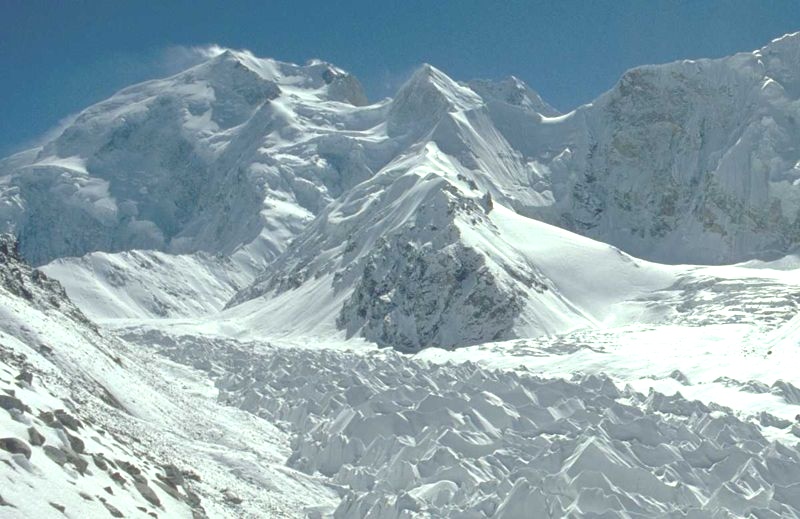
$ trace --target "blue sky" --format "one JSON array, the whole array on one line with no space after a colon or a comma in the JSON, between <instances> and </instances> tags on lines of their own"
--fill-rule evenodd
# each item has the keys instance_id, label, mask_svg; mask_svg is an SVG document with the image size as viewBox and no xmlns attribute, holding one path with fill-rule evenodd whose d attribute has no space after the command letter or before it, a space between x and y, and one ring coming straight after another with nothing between
<instances>
[{"instance_id":1,"label":"blue sky","mask_svg":"<svg viewBox=\"0 0 800 519\"><path fill-rule=\"evenodd\" d=\"M702 57L716 57L756 49L781 34L800 30L800 0L743 1L631 0L598 1L563 0L548 2L447 0L433 1L235 1L181 0L159 1L3 0L0 11L0 156L31 144L61 120L129 84L174 73L196 61L200 55L191 48L208 44L251 49L255 54L299 63L318 56L358 75L372 99L389 96L420 62L429 62L457 79L498 78L513 74L527 82L552 104L563 111L584 103L611 87L624 70L636 65Z\"/></svg>"}]
</instances>

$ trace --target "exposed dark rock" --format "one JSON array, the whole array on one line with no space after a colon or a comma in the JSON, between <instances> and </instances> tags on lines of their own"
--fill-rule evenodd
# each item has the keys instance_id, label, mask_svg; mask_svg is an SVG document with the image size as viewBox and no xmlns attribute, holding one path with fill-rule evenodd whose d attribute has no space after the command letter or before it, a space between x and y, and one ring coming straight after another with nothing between
<instances>
[{"instance_id":1,"label":"exposed dark rock","mask_svg":"<svg viewBox=\"0 0 800 519\"><path fill-rule=\"evenodd\" d=\"M88 462L84 458L77 454L73 453L68 453L68 458L69 462L73 464L80 474L84 474L88 467Z\"/></svg>"},{"instance_id":2,"label":"exposed dark rock","mask_svg":"<svg viewBox=\"0 0 800 519\"><path fill-rule=\"evenodd\" d=\"M183 485L185 480L184 481L184 476L180 470L174 465L170 464L162 466L165 474L163 479L173 486Z\"/></svg>"},{"instance_id":3,"label":"exposed dark rock","mask_svg":"<svg viewBox=\"0 0 800 519\"><path fill-rule=\"evenodd\" d=\"M49 502L49 505L57 510L63 514L64 513L66 509L65 506L53 502Z\"/></svg>"},{"instance_id":4,"label":"exposed dark rock","mask_svg":"<svg viewBox=\"0 0 800 519\"><path fill-rule=\"evenodd\" d=\"M67 434L71 449L77 453L81 454L85 452L85 443L79 437Z\"/></svg>"},{"instance_id":5,"label":"exposed dark rock","mask_svg":"<svg viewBox=\"0 0 800 519\"><path fill-rule=\"evenodd\" d=\"M66 427L75 431L76 431L83 426L81 422L63 409L54 410L54 414L57 420Z\"/></svg>"},{"instance_id":6,"label":"exposed dark rock","mask_svg":"<svg viewBox=\"0 0 800 519\"><path fill-rule=\"evenodd\" d=\"M43 411L45 412L40 412L39 417L47 426L52 427L56 427L61 428L62 426L60 422L56 418L53 412L47 411Z\"/></svg>"},{"instance_id":7,"label":"exposed dark rock","mask_svg":"<svg viewBox=\"0 0 800 519\"><path fill-rule=\"evenodd\" d=\"M31 454L31 450L27 443L17 438L9 437L0 439L0 449L4 450L13 454L20 454L24 455L26 459L30 459Z\"/></svg>"},{"instance_id":8,"label":"exposed dark rock","mask_svg":"<svg viewBox=\"0 0 800 519\"><path fill-rule=\"evenodd\" d=\"M149 485L145 482L136 481L134 484L136 488L143 497L149 502L155 506L161 506L161 502L157 495Z\"/></svg>"},{"instance_id":9,"label":"exposed dark rock","mask_svg":"<svg viewBox=\"0 0 800 519\"><path fill-rule=\"evenodd\" d=\"M117 483L122 486L124 486L127 482L124 477L119 472L115 472L111 474L111 479Z\"/></svg>"},{"instance_id":10,"label":"exposed dark rock","mask_svg":"<svg viewBox=\"0 0 800 519\"><path fill-rule=\"evenodd\" d=\"M43 449L46 455L53 461L59 465L63 466L68 460L67 453L61 449L55 447L50 445L44 445Z\"/></svg>"},{"instance_id":11,"label":"exposed dark rock","mask_svg":"<svg viewBox=\"0 0 800 519\"><path fill-rule=\"evenodd\" d=\"M117 518L121 518L125 516L116 508L112 505L107 502L103 501L103 503L106 508L109 512L111 516Z\"/></svg>"},{"instance_id":12,"label":"exposed dark rock","mask_svg":"<svg viewBox=\"0 0 800 519\"><path fill-rule=\"evenodd\" d=\"M23 370L15 377L18 381L27 383L27 384L31 385L33 380L33 376L31 372Z\"/></svg>"},{"instance_id":13,"label":"exposed dark rock","mask_svg":"<svg viewBox=\"0 0 800 519\"><path fill-rule=\"evenodd\" d=\"M117 460L116 462L120 468L129 474L133 476L137 476L137 475L141 474L141 470L134 465L126 461L122 460Z\"/></svg>"},{"instance_id":14,"label":"exposed dark rock","mask_svg":"<svg viewBox=\"0 0 800 519\"><path fill-rule=\"evenodd\" d=\"M106 460L102 454L93 454L92 457L94 462L97 467L104 471L108 470L108 464Z\"/></svg>"},{"instance_id":15,"label":"exposed dark rock","mask_svg":"<svg viewBox=\"0 0 800 519\"><path fill-rule=\"evenodd\" d=\"M190 470L182 470L181 472L184 478L194 481L200 482L202 480L201 479L200 475Z\"/></svg>"},{"instance_id":16,"label":"exposed dark rock","mask_svg":"<svg viewBox=\"0 0 800 519\"><path fill-rule=\"evenodd\" d=\"M34 269L23 260L19 251L19 243L13 235L7 234L0 234L0 285L10 292L28 301L34 302L42 308L54 308L69 318L73 319L87 326L93 331L98 333L97 326L88 319L69 299L65 291L59 282L46 276L43 272ZM39 345L40 352L47 354L52 353L52 349L45 345Z\"/></svg>"},{"instance_id":17,"label":"exposed dark rock","mask_svg":"<svg viewBox=\"0 0 800 519\"><path fill-rule=\"evenodd\" d=\"M789 382L778 380L771 387L771 392L782 397L787 403L795 405L800 405L800 389Z\"/></svg>"},{"instance_id":18,"label":"exposed dark rock","mask_svg":"<svg viewBox=\"0 0 800 519\"><path fill-rule=\"evenodd\" d=\"M487 267L485 258L481 253L454 240L450 243L433 243L409 240L405 233L379 244L367 257L361 276L357 281L351 296L344 302L336 324L345 330L348 336L359 334L382 346L390 346L403 352L415 352L429 346L449 347L474 344L508 337L515 321L524 306L522 297L512 285L505 286L493 271Z\"/></svg>"},{"instance_id":19,"label":"exposed dark rock","mask_svg":"<svg viewBox=\"0 0 800 519\"><path fill-rule=\"evenodd\" d=\"M42 446L45 442L45 437L34 427L29 427L28 430L30 444L34 446Z\"/></svg>"},{"instance_id":20,"label":"exposed dark rock","mask_svg":"<svg viewBox=\"0 0 800 519\"><path fill-rule=\"evenodd\" d=\"M30 412L30 409L17 398L13 396L7 395L0 395L0 407L8 411L14 409L25 412Z\"/></svg>"},{"instance_id":21,"label":"exposed dark rock","mask_svg":"<svg viewBox=\"0 0 800 519\"><path fill-rule=\"evenodd\" d=\"M196 493L191 490L186 489L186 497L185 501L190 507L195 508L199 506L201 502L200 497Z\"/></svg>"}]
</instances>

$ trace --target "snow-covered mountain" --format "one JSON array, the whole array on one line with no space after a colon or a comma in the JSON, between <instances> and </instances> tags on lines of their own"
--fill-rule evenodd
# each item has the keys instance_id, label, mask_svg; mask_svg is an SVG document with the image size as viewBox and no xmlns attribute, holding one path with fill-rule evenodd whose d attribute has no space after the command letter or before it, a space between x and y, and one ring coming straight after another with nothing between
<instances>
[{"instance_id":1,"label":"snow-covered mountain","mask_svg":"<svg viewBox=\"0 0 800 519\"><path fill-rule=\"evenodd\" d=\"M148 281L147 301L135 301L133 314L189 316L217 309L236 291L227 307L258 297L265 316L274 306L292 307L282 294L292 290L294 308L315 307L314 327L333 324L346 333L408 350L430 345L450 346L573 329L599 319L563 287L579 275L591 286L600 275L622 287L637 262L619 253L589 245L571 248L600 253L557 280L542 269L560 249L548 245L557 232L525 217L551 224L606 242L636 256L669 263L720 262L777 256L796 247L798 239L798 117L800 34L777 39L760 50L726 58L641 67L627 72L615 87L590 104L562 116L519 80L456 82L429 64L419 68L393 98L369 105L355 77L323 61L297 66L229 50L173 77L132 86L83 112L56 138L37 149L6 159L0 166L0 223L19 237L22 254L36 265L61 258L50 270L70 279L83 260L63 259L88 253L153 249L184 256L179 271L191 272L189 265L204 265L227 280L206 282L203 308L171 310L169 282ZM130 278L147 278L146 267L124 256L107 262L140 265ZM649 289L664 288L674 281L665 273L651 278ZM114 276L105 266L90 275L112 285ZM586 272L585 264L600 265L617 277ZM526 239L543 243L533 254L526 253ZM259 270L263 272L249 289L240 290ZM231 285L230 265L243 274Z\"/></svg>"},{"instance_id":2,"label":"snow-covered mountain","mask_svg":"<svg viewBox=\"0 0 800 519\"><path fill-rule=\"evenodd\" d=\"M94 516L384 518L467 517L800 517L798 334L798 261L800 174L800 33L779 38L754 53L633 69L594 102L562 115L519 79L456 81L430 65L422 65L392 98L370 104L353 75L319 60L300 66L228 50L176 76L135 85L83 111L61 134L39 146L0 161L0 230L16 235L0 238L0 516Z\"/></svg>"},{"instance_id":3,"label":"snow-covered mountain","mask_svg":"<svg viewBox=\"0 0 800 519\"><path fill-rule=\"evenodd\" d=\"M777 257L796 246L798 239L798 181L800 177L800 156L797 120L800 107L800 87L797 64L800 57L800 32L776 40L756 51L715 60L682 61L666 65L641 67L626 72L615 87L590 104L570 114L564 124L577 127L564 155L549 163L560 220L567 227L614 244L635 255L669 262L722 263L758 257Z\"/></svg>"},{"instance_id":4,"label":"snow-covered mountain","mask_svg":"<svg viewBox=\"0 0 800 519\"><path fill-rule=\"evenodd\" d=\"M148 248L176 252L208 251L228 254L249 245L260 258L272 259L331 202L401 157L424 153L431 142L453 162L447 167L513 210L606 241L640 257L669 262L723 262L780 254L796 244L797 117L799 89L796 67L800 38L796 33L776 40L758 51L715 60L686 61L634 69L624 74L617 85L593 102L562 117L520 80L456 82L428 64L420 68L392 99L369 105L356 79L336 67L317 61L301 67L230 50L174 77L133 86L81 113L61 135L39 148L3 161L2 223L19 235L24 255L36 263L92 252Z\"/></svg>"},{"instance_id":5,"label":"snow-covered mountain","mask_svg":"<svg viewBox=\"0 0 800 519\"><path fill-rule=\"evenodd\" d=\"M358 177L342 176L318 151L332 138L335 151L338 134L357 126L371 126L370 118L380 107L360 111L353 117L339 107L365 101L357 80L329 65L316 62L303 67L226 52L177 76L133 86L82 112L61 135L34 151L6 162L1 221L19 236L22 253L37 265L58 257L83 255L88 252L151 249L179 252L203 251L229 254L248 244L266 259L285 248L285 242L306 225L323 205Z\"/></svg>"}]
</instances>

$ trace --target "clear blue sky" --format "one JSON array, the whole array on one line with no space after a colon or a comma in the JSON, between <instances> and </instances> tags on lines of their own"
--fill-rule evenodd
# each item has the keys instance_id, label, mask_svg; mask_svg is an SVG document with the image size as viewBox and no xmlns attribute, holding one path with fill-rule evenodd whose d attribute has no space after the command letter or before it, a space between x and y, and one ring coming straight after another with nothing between
<instances>
[{"instance_id":1,"label":"clear blue sky","mask_svg":"<svg viewBox=\"0 0 800 519\"><path fill-rule=\"evenodd\" d=\"M390 96L416 65L427 61L457 79L498 78L513 74L526 81L553 105L564 111L586 102L612 86L624 70L633 66L686 58L715 57L756 49L781 34L800 30L800 0L731 1L639 0L521 2L512 0L366 1L331 0L318 2L173 0L129 1L1 0L0 5L0 156L24 147L67 116L131 83L170 74L197 59L186 47L214 43L227 47L251 49L255 54L299 63L318 56L358 75L372 99Z\"/></svg>"}]
</instances>

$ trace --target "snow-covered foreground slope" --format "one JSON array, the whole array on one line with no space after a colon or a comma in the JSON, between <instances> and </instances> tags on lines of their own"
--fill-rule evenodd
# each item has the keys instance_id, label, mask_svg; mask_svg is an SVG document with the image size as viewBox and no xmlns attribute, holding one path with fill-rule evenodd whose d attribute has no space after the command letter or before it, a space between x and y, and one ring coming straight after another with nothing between
<instances>
[{"instance_id":1,"label":"snow-covered foreground slope","mask_svg":"<svg viewBox=\"0 0 800 519\"><path fill-rule=\"evenodd\" d=\"M71 302L57 283L20 262L13 252L13 243L4 237L0 243L0 417L0 516L5 517L116 517L220 517L254 516L299 517L307 503L335 502L335 494L312 479L284 467L290 437L267 421L216 403L217 392L206 377L199 377L191 370L129 345L93 325Z\"/></svg>"}]
</instances>

